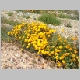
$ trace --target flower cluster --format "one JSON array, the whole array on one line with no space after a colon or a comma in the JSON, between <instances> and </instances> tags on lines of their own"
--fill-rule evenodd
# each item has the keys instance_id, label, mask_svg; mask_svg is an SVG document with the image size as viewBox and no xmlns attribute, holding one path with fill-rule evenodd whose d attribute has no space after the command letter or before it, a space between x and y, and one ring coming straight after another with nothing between
<instances>
[{"instance_id":1,"label":"flower cluster","mask_svg":"<svg viewBox=\"0 0 80 80\"><path fill-rule=\"evenodd\" d=\"M25 23L18 25L13 28L11 32L8 32L8 35L10 35L14 36L17 40L21 40L21 38L24 43L23 46L26 46L26 48L30 48L31 44L34 48L34 49L38 51L38 54L44 54L44 51L43 51L46 47L48 44L48 39L46 38L50 38L52 33L56 32L56 31L51 29L47 27L47 25L41 22L33 22L28 24L26 23Z\"/></svg>"},{"instance_id":2,"label":"flower cluster","mask_svg":"<svg viewBox=\"0 0 80 80\"><path fill-rule=\"evenodd\" d=\"M17 25L13 28L11 32L8 32L8 35L15 37L15 39L19 41L22 45L23 48L32 49L35 51L37 51L37 53L42 55L45 56L49 57L50 59L55 61L58 65L58 67L66 66L64 67L68 68L67 67L73 68L74 66L74 68L79 67L79 52L75 45L69 42L67 42L69 41L61 36L62 35L57 34L55 29L52 29L46 26L48 25L41 22L33 22L31 23L23 23L19 25ZM74 40L73 38L72 40Z\"/></svg>"}]
</instances>

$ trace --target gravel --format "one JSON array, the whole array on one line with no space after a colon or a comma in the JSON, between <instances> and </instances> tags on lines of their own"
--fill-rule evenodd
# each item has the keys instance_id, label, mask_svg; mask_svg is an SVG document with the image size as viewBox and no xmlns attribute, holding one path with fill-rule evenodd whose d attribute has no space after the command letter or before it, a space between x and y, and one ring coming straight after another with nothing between
<instances>
[{"instance_id":1,"label":"gravel","mask_svg":"<svg viewBox=\"0 0 80 80\"><path fill-rule=\"evenodd\" d=\"M51 24L48 24L48 28L49 27L56 30L58 34L59 33L60 34L67 39L69 37L75 37L75 36L79 37L79 32L78 25L76 29L75 27L69 28L67 27L63 24L62 24L59 26L55 26ZM62 32L62 29L64 29L64 32Z\"/></svg>"},{"instance_id":2,"label":"gravel","mask_svg":"<svg viewBox=\"0 0 80 80\"><path fill-rule=\"evenodd\" d=\"M51 67L52 64L51 61L48 61L41 57L36 56L38 55L32 54L28 51L26 51L22 52L17 46L11 43L7 43L3 42L2 42L1 46L2 44L1 51L2 55L1 62L1 68L4 69L40 69L44 68L45 69L53 69L57 67L53 66Z\"/></svg>"}]
</instances>

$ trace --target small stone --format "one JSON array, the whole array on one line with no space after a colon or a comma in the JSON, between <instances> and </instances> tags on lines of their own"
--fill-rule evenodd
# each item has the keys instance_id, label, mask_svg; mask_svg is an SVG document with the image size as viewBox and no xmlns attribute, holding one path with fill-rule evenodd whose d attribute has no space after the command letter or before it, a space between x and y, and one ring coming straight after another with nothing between
<instances>
[{"instance_id":1,"label":"small stone","mask_svg":"<svg viewBox=\"0 0 80 80\"><path fill-rule=\"evenodd\" d=\"M25 65L23 65L23 67L25 70L27 66Z\"/></svg>"}]
</instances>

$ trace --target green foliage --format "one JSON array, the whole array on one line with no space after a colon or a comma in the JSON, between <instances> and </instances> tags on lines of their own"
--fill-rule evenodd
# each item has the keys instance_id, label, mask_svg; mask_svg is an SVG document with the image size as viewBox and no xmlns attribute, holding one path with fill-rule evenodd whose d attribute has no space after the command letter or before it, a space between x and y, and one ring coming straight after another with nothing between
<instances>
[{"instance_id":1,"label":"green foliage","mask_svg":"<svg viewBox=\"0 0 80 80\"><path fill-rule=\"evenodd\" d=\"M29 19L30 17L31 16L26 16L26 19Z\"/></svg>"},{"instance_id":2,"label":"green foliage","mask_svg":"<svg viewBox=\"0 0 80 80\"><path fill-rule=\"evenodd\" d=\"M8 16L12 16L13 14L14 13L10 12L6 14L8 14Z\"/></svg>"},{"instance_id":3,"label":"green foliage","mask_svg":"<svg viewBox=\"0 0 80 80\"><path fill-rule=\"evenodd\" d=\"M70 14L59 13L61 14L58 14L58 17L61 18L66 18L74 20L79 20L79 15L76 15L72 17Z\"/></svg>"},{"instance_id":4,"label":"green foliage","mask_svg":"<svg viewBox=\"0 0 80 80\"><path fill-rule=\"evenodd\" d=\"M10 28L2 26L1 29L1 39L2 41L11 42L12 39L13 41L13 38L7 35L7 32L11 30L13 28L8 27ZM13 25L14 26L20 24L18 21L9 20L3 17L1 17L1 23L6 24Z\"/></svg>"},{"instance_id":5,"label":"green foliage","mask_svg":"<svg viewBox=\"0 0 80 80\"><path fill-rule=\"evenodd\" d=\"M60 18L69 18L70 20L71 16L66 14L64 14L62 13L57 16Z\"/></svg>"},{"instance_id":6,"label":"green foliage","mask_svg":"<svg viewBox=\"0 0 80 80\"><path fill-rule=\"evenodd\" d=\"M29 17L31 16L24 16L26 15L22 16L27 19L31 18Z\"/></svg>"},{"instance_id":7,"label":"green foliage","mask_svg":"<svg viewBox=\"0 0 80 80\"><path fill-rule=\"evenodd\" d=\"M35 10L32 12L36 13L40 13L40 10Z\"/></svg>"},{"instance_id":8,"label":"green foliage","mask_svg":"<svg viewBox=\"0 0 80 80\"><path fill-rule=\"evenodd\" d=\"M61 21L54 16L54 14L47 13L43 13L42 16L41 16L37 19L43 22L48 24L52 24L56 26L61 24Z\"/></svg>"},{"instance_id":9,"label":"green foliage","mask_svg":"<svg viewBox=\"0 0 80 80\"><path fill-rule=\"evenodd\" d=\"M11 31L11 28L3 27L2 25L1 30L1 40L7 42L9 42L13 39L6 33L9 31Z\"/></svg>"},{"instance_id":10,"label":"green foliage","mask_svg":"<svg viewBox=\"0 0 80 80\"><path fill-rule=\"evenodd\" d=\"M14 10L18 13L19 13L20 10Z\"/></svg>"},{"instance_id":11,"label":"green foliage","mask_svg":"<svg viewBox=\"0 0 80 80\"><path fill-rule=\"evenodd\" d=\"M66 26L70 28L72 28L72 26L70 22L66 25Z\"/></svg>"}]
</instances>

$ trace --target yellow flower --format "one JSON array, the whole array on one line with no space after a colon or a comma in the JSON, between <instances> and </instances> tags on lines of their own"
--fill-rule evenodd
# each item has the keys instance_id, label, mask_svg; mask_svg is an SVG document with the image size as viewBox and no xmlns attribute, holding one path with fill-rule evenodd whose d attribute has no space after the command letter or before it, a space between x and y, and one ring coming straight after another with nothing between
<instances>
[{"instance_id":1,"label":"yellow flower","mask_svg":"<svg viewBox=\"0 0 80 80\"><path fill-rule=\"evenodd\" d=\"M66 43L66 39L64 39L64 43Z\"/></svg>"},{"instance_id":2,"label":"yellow flower","mask_svg":"<svg viewBox=\"0 0 80 80\"><path fill-rule=\"evenodd\" d=\"M59 51L56 47L55 52L59 52L60 50Z\"/></svg>"},{"instance_id":3,"label":"yellow flower","mask_svg":"<svg viewBox=\"0 0 80 80\"><path fill-rule=\"evenodd\" d=\"M59 46L60 49L62 49L62 46Z\"/></svg>"},{"instance_id":4,"label":"yellow flower","mask_svg":"<svg viewBox=\"0 0 80 80\"><path fill-rule=\"evenodd\" d=\"M47 28L46 25L42 28L46 29Z\"/></svg>"},{"instance_id":5,"label":"yellow flower","mask_svg":"<svg viewBox=\"0 0 80 80\"><path fill-rule=\"evenodd\" d=\"M10 35L10 32L6 33L9 35Z\"/></svg>"},{"instance_id":6,"label":"yellow flower","mask_svg":"<svg viewBox=\"0 0 80 80\"><path fill-rule=\"evenodd\" d=\"M21 25L19 25L18 28L19 30L21 27Z\"/></svg>"},{"instance_id":7,"label":"yellow flower","mask_svg":"<svg viewBox=\"0 0 80 80\"><path fill-rule=\"evenodd\" d=\"M40 31L40 29L36 30L39 31Z\"/></svg>"},{"instance_id":8,"label":"yellow flower","mask_svg":"<svg viewBox=\"0 0 80 80\"><path fill-rule=\"evenodd\" d=\"M28 46L30 46L30 43L28 43Z\"/></svg>"},{"instance_id":9,"label":"yellow flower","mask_svg":"<svg viewBox=\"0 0 80 80\"><path fill-rule=\"evenodd\" d=\"M73 59L75 56L75 54L72 54Z\"/></svg>"},{"instance_id":10,"label":"yellow flower","mask_svg":"<svg viewBox=\"0 0 80 80\"><path fill-rule=\"evenodd\" d=\"M35 48L35 50L39 50L39 47L38 46L34 46Z\"/></svg>"},{"instance_id":11,"label":"yellow flower","mask_svg":"<svg viewBox=\"0 0 80 80\"><path fill-rule=\"evenodd\" d=\"M72 40L78 40L78 37L73 37Z\"/></svg>"},{"instance_id":12,"label":"yellow flower","mask_svg":"<svg viewBox=\"0 0 80 80\"><path fill-rule=\"evenodd\" d=\"M63 39L62 38L61 35L58 39L59 40Z\"/></svg>"},{"instance_id":13,"label":"yellow flower","mask_svg":"<svg viewBox=\"0 0 80 80\"><path fill-rule=\"evenodd\" d=\"M63 57L58 58L61 60L65 58Z\"/></svg>"},{"instance_id":14,"label":"yellow flower","mask_svg":"<svg viewBox=\"0 0 80 80\"><path fill-rule=\"evenodd\" d=\"M49 51L45 51L45 54L49 54Z\"/></svg>"},{"instance_id":15,"label":"yellow flower","mask_svg":"<svg viewBox=\"0 0 80 80\"><path fill-rule=\"evenodd\" d=\"M40 46L41 45L40 42L37 42L37 46Z\"/></svg>"},{"instance_id":16,"label":"yellow flower","mask_svg":"<svg viewBox=\"0 0 80 80\"><path fill-rule=\"evenodd\" d=\"M51 54L47 54L50 56L51 56Z\"/></svg>"},{"instance_id":17,"label":"yellow flower","mask_svg":"<svg viewBox=\"0 0 80 80\"><path fill-rule=\"evenodd\" d=\"M79 59L78 55L76 58L77 59Z\"/></svg>"},{"instance_id":18,"label":"yellow flower","mask_svg":"<svg viewBox=\"0 0 80 80\"><path fill-rule=\"evenodd\" d=\"M66 45L68 46L64 46L68 49L70 48L70 44Z\"/></svg>"},{"instance_id":19,"label":"yellow flower","mask_svg":"<svg viewBox=\"0 0 80 80\"><path fill-rule=\"evenodd\" d=\"M76 50L74 50L74 53L77 54L79 52Z\"/></svg>"},{"instance_id":20,"label":"yellow flower","mask_svg":"<svg viewBox=\"0 0 80 80\"><path fill-rule=\"evenodd\" d=\"M55 46L50 46L53 48L55 48Z\"/></svg>"},{"instance_id":21,"label":"yellow flower","mask_svg":"<svg viewBox=\"0 0 80 80\"><path fill-rule=\"evenodd\" d=\"M21 36L18 38L21 39Z\"/></svg>"},{"instance_id":22,"label":"yellow flower","mask_svg":"<svg viewBox=\"0 0 80 80\"><path fill-rule=\"evenodd\" d=\"M69 48L69 50L72 50L72 48Z\"/></svg>"},{"instance_id":23,"label":"yellow flower","mask_svg":"<svg viewBox=\"0 0 80 80\"><path fill-rule=\"evenodd\" d=\"M55 52L55 56L58 56L58 53Z\"/></svg>"},{"instance_id":24,"label":"yellow flower","mask_svg":"<svg viewBox=\"0 0 80 80\"><path fill-rule=\"evenodd\" d=\"M76 59L74 58L72 58L72 61L76 61Z\"/></svg>"},{"instance_id":25,"label":"yellow flower","mask_svg":"<svg viewBox=\"0 0 80 80\"><path fill-rule=\"evenodd\" d=\"M70 54L68 53L63 54L66 56L67 56Z\"/></svg>"},{"instance_id":26,"label":"yellow flower","mask_svg":"<svg viewBox=\"0 0 80 80\"><path fill-rule=\"evenodd\" d=\"M66 63L63 59L62 62L64 65Z\"/></svg>"},{"instance_id":27,"label":"yellow flower","mask_svg":"<svg viewBox=\"0 0 80 80\"><path fill-rule=\"evenodd\" d=\"M27 34L27 38L30 38L30 34Z\"/></svg>"},{"instance_id":28,"label":"yellow flower","mask_svg":"<svg viewBox=\"0 0 80 80\"><path fill-rule=\"evenodd\" d=\"M51 54L54 54L54 51L51 51Z\"/></svg>"},{"instance_id":29,"label":"yellow flower","mask_svg":"<svg viewBox=\"0 0 80 80\"><path fill-rule=\"evenodd\" d=\"M28 39L28 42L31 42L32 40L33 39Z\"/></svg>"},{"instance_id":30,"label":"yellow flower","mask_svg":"<svg viewBox=\"0 0 80 80\"><path fill-rule=\"evenodd\" d=\"M61 67L63 65L58 61L57 65L58 63L58 67Z\"/></svg>"},{"instance_id":31,"label":"yellow flower","mask_svg":"<svg viewBox=\"0 0 80 80\"><path fill-rule=\"evenodd\" d=\"M44 50L41 50L41 53L44 54L45 53Z\"/></svg>"},{"instance_id":32,"label":"yellow flower","mask_svg":"<svg viewBox=\"0 0 80 80\"><path fill-rule=\"evenodd\" d=\"M56 32L56 30L50 29L49 32L51 33Z\"/></svg>"},{"instance_id":33,"label":"yellow flower","mask_svg":"<svg viewBox=\"0 0 80 80\"><path fill-rule=\"evenodd\" d=\"M58 56L56 56L55 59L58 60Z\"/></svg>"},{"instance_id":34,"label":"yellow flower","mask_svg":"<svg viewBox=\"0 0 80 80\"><path fill-rule=\"evenodd\" d=\"M37 54L41 54L41 50L39 50Z\"/></svg>"},{"instance_id":35,"label":"yellow flower","mask_svg":"<svg viewBox=\"0 0 80 80\"><path fill-rule=\"evenodd\" d=\"M24 42L28 42L28 39L25 39Z\"/></svg>"},{"instance_id":36,"label":"yellow flower","mask_svg":"<svg viewBox=\"0 0 80 80\"><path fill-rule=\"evenodd\" d=\"M50 37L50 35L47 36Z\"/></svg>"},{"instance_id":37,"label":"yellow flower","mask_svg":"<svg viewBox=\"0 0 80 80\"><path fill-rule=\"evenodd\" d=\"M61 60L65 58L65 57L64 53L59 59Z\"/></svg>"},{"instance_id":38,"label":"yellow flower","mask_svg":"<svg viewBox=\"0 0 80 80\"><path fill-rule=\"evenodd\" d=\"M29 48L31 46L26 46L26 48Z\"/></svg>"}]
</instances>

